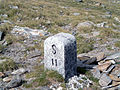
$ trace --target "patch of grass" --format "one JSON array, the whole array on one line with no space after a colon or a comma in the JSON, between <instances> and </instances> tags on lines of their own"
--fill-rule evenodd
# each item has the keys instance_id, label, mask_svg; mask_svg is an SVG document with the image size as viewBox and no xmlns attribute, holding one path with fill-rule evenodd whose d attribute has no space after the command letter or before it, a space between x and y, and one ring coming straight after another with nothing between
<instances>
[{"instance_id":1,"label":"patch of grass","mask_svg":"<svg viewBox=\"0 0 120 90\"><path fill-rule=\"evenodd\" d=\"M93 46L94 42L92 39L85 39L84 37L80 36L75 38L77 39L77 52L80 53L86 53L94 49L94 44Z\"/></svg>"},{"instance_id":2,"label":"patch of grass","mask_svg":"<svg viewBox=\"0 0 120 90\"><path fill-rule=\"evenodd\" d=\"M6 47L0 44L0 51L1 53L4 49Z\"/></svg>"},{"instance_id":3,"label":"patch of grass","mask_svg":"<svg viewBox=\"0 0 120 90\"><path fill-rule=\"evenodd\" d=\"M120 48L120 41L117 41L115 44L115 46Z\"/></svg>"},{"instance_id":4,"label":"patch of grass","mask_svg":"<svg viewBox=\"0 0 120 90\"><path fill-rule=\"evenodd\" d=\"M63 75L58 74L58 72L56 71L48 71L47 74L48 78L50 78L54 79L54 80L59 82L63 82L64 80L62 76Z\"/></svg>"},{"instance_id":5,"label":"patch of grass","mask_svg":"<svg viewBox=\"0 0 120 90\"><path fill-rule=\"evenodd\" d=\"M64 81L63 77L59 74L57 73L59 72L53 71L48 70L44 71L44 66L42 65L39 66L35 66L34 68L35 70L36 71L32 72L26 74L26 78L36 78L32 81L31 85L32 83L32 87L35 86L35 87L42 86L46 86L51 84L53 82L51 81L58 82L64 82ZM28 85L29 87L29 84Z\"/></svg>"},{"instance_id":6,"label":"patch of grass","mask_svg":"<svg viewBox=\"0 0 120 90\"><path fill-rule=\"evenodd\" d=\"M8 60L6 61L2 61L4 62L0 63L0 71L2 72L10 70L13 70L19 67L17 65L12 59L8 58L5 58Z\"/></svg>"}]
</instances>

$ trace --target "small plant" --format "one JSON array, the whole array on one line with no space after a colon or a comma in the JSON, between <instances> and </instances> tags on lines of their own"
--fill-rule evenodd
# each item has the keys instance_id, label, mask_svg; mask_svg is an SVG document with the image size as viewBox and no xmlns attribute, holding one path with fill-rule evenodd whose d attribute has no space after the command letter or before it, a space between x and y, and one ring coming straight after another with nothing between
<instances>
[{"instance_id":1,"label":"small plant","mask_svg":"<svg viewBox=\"0 0 120 90\"><path fill-rule=\"evenodd\" d=\"M42 65L38 66L36 66L34 67L35 71L33 72L31 72L26 74L26 78L34 78L32 77L36 78L29 84L26 84L25 83L25 87L28 86L28 88L30 84L30 86L30 88L32 84L32 88L34 85L35 87L42 86L46 86L51 84L53 82L51 81L59 82L63 82L64 81L63 77L59 74L57 73L59 72L53 71L48 70L44 71L44 66Z\"/></svg>"},{"instance_id":2,"label":"small plant","mask_svg":"<svg viewBox=\"0 0 120 90\"><path fill-rule=\"evenodd\" d=\"M115 44L115 46L120 48L120 41L117 41Z\"/></svg>"},{"instance_id":3,"label":"small plant","mask_svg":"<svg viewBox=\"0 0 120 90\"><path fill-rule=\"evenodd\" d=\"M58 72L56 71L48 71L47 73L48 77L54 79L54 80L59 82L63 82L64 80L62 76L63 75L58 74Z\"/></svg>"},{"instance_id":4,"label":"small plant","mask_svg":"<svg viewBox=\"0 0 120 90\"><path fill-rule=\"evenodd\" d=\"M80 53L86 53L94 49L94 44L93 46L94 42L92 39L85 39L84 37L80 36L75 38L77 39L77 52Z\"/></svg>"},{"instance_id":5,"label":"small plant","mask_svg":"<svg viewBox=\"0 0 120 90\"><path fill-rule=\"evenodd\" d=\"M6 58L7 60L2 62L1 64L0 62L0 70L1 72L11 70L13 70L19 67L16 65L16 64L12 59Z\"/></svg>"}]
</instances>

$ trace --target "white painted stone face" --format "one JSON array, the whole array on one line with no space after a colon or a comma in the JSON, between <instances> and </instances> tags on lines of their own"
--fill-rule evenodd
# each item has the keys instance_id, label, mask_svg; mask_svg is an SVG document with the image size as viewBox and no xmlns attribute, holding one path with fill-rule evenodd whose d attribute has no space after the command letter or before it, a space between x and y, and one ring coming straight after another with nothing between
<instances>
[{"instance_id":1,"label":"white painted stone face","mask_svg":"<svg viewBox=\"0 0 120 90\"><path fill-rule=\"evenodd\" d=\"M70 34L66 33L61 33L57 34L53 36L47 38L44 43L44 65L45 69L58 71L65 79L67 79L71 77L76 74L77 57L76 44L76 40L74 36Z\"/></svg>"}]
</instances>

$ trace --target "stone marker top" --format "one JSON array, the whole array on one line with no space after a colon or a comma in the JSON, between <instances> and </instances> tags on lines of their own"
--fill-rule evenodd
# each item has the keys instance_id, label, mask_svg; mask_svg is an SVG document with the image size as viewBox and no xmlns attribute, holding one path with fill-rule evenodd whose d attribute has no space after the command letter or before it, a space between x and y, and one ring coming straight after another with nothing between
<instances>
[{"instance_id":1,"label":"stone marker top","mask_svg":"<svg viewBox=\"0 0 120 90\"><path fill-rule=\"evenodd\" d=\"M48 40L48 39L52 39L51 41L52 43L53 38L55 40L60 42L58 43L62 42L60 43L64 43L64 45L68 44L69 43L74 43L76 40L74 36L68 33L59 33L46 39L45 42L49 41Z\"/></svg>"}]
</instances>

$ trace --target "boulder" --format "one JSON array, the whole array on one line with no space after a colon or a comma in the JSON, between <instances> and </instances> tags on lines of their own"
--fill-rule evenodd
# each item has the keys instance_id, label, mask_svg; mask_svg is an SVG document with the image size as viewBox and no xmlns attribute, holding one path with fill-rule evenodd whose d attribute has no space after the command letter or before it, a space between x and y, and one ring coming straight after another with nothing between
<instances>
[{"instance_id":1,"label":"boulder","mask_svg":"<svg viewBox=\"0 0 120 90\"><path fill-rule=\"evenodd\" d=\"M101 86L107 86L112 82L111 78L104 73L103 73L100 78L99 83Z\"/></svg>"}]
</instances>

